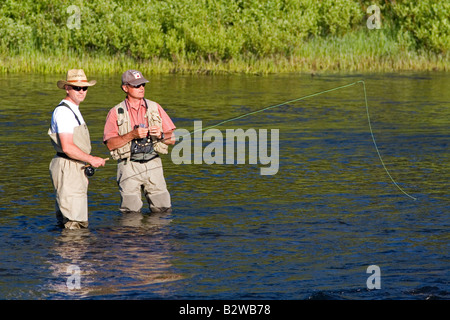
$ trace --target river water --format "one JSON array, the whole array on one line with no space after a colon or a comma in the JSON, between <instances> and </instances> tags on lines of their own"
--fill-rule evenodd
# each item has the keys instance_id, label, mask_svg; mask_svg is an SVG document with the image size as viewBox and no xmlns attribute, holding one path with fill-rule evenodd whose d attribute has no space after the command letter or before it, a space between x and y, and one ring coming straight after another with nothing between
<instances>
[{"instance_id":1,"label":"river water","mask_svg":"<svg viewBox=\"0 0 450 320\"><path fill-rule=\"evenodd\" d=\"M154 217L145 205L142 214L124 216L118 211L119 195L115 179L116 164L111 160L89 180L89 229L69 231L57 228L54 212L54 195L47 168L54 154L47 133L52 110L64 96L55 83L66 75L52 76L17 74L0 76L0 157L3 168L0 187L0 299L267 299L296 300L319 299L449 299L449 159L450 77L445 73L394 73L389 74L369 74L230 76L149 75L146 97L159 102L172 118L178 129L193 130L195 121L201 121L203 128L252 111L361 80L366 84L372 131L385 167L378 156L369 126L362 88L359 84L256 113L215 127L224 137L227 129L279 130L279 138L268 135L269 142L278 142L278 166L275 174L261 175L265 163L207 163L201 161L177 164L171 153L162 156L167 184L172 196L173 214ZM120 88L120 76L87 75L99 82L89 90L81 110L90 129L94 155L107 157L108 153L101 140L104 122L108 110L124 98Z\"/></svg>"}]
</instances>

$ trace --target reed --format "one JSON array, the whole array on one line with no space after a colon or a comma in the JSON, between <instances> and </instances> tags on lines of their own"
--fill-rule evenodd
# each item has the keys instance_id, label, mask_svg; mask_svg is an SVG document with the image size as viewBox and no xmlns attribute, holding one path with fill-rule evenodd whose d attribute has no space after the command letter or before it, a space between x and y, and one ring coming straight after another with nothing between
<instances>
[{"instance_id":1,"label":"reed","mask_svg":"<svg viewBox=\"0 0 450 320\"><path fill-rule=\"evenodd\" d=\"M450 56L423 52L410 51L399 48L398 42L380 36L367 34L367 31L361 31L341 37L319 38L304 42L289 55L274 54L266 57L246 56L242 55L226 60L210 60L202 58L193 59L179 58L175 61L157 57L146 59L138 59L122 54L111 55L103 54L79 54L72 51L68 52L56 52L50 55L35 50L11 56L0 55L0 73L16 73L20 72L50 74L65 73L67 69L79 67L90 73L103 74L116 74L128 69L138 69L147 74L177 73L184 74L224 74L231 73L260 74L302 72L313 74L335 72L378 72L410 70L415 71L450 71Z\"/></svg>"}]
</instances>

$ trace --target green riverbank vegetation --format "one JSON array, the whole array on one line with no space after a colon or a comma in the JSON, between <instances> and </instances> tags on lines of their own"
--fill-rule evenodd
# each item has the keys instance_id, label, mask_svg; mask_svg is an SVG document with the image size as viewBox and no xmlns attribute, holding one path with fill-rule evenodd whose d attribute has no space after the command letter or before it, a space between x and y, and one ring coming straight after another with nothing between
<instances>
[{"instance_id":1,"label":"green riverbank vegetation","mask_svg":"<svg viewBox=\"0 0 450 320\"><path fill-rule=\"evenodd\" d=\"M0 73L30 72L39 73L65 73L68 68L82 67L89 73L120 73L129 68L139 69L146 73L252 73L261 74L287 72L340 72L426 70L448 71L450 66L450 3L446 1L430 0L417 1L359 0L187 0L149 1L107 0L92 1L42 0L3 0L0 4Z\"/></svg>"}]
</instances>

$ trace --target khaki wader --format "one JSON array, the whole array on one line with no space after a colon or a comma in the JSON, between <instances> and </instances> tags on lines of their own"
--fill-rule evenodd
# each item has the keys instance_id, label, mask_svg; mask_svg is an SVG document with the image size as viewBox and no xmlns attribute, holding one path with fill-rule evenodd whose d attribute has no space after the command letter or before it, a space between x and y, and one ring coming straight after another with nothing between
<instances>
[{"instance_id":1,"label":"khaki wader","mask_svg":"<svg viewBox=\"0 0 450 320\"><path fill-rule=\"evenodd\" d=\"M151 212L166 212L171 209L171 200L164 177L162 163L160 156L148 161L143 163L126 160L118 162L117 173L117 180L121 198L120 211L125 212L139 212L143 205L141 198L141 192L143 191L149 205Z\"/></svg>"},{"instance_id":2,"label":"khaki wader","mask_svg":"<svg viewBox=\"0 0 450 320\"><path fill-rule=\"evenodd\" d=\"M164 178L162 162L160 157L156 155L152 160L138 162L131 160L131 141L124 146L110 152L113 159L118 160L117 175L117 181L121 198L120 211L125 212L140 212L143 205L141 192L143 191L149 205L151 212L171 212L171 198ZM122 102L115 106L118 118L119 135L123 135L133 130L125 102ZM154 125L159 126L162 132L162 121L158 111L157 104L151 100L145 99L145 103L147 107L146 116L149 126ZM162 142L156 142L153 147L157 153L168 154L168 146Z\"/></svg>"},{"instance_id":3,"label":"khaki wader","mask_svg":"<svg viewBox=\"0 0 450 320\"><path fill-rule=\"evenodd\" d=\"M48 131L57 154L52 160L49 167L52 183L56 193L56 216L59 224L69 229L88 228L88 199L87 195L88 187L88 180L82 168L86 164L76 160L69 159L64 154L57 134ZM85 153L90 154L91 150L90 135L86 123L74 128L73 139L74 144L80 148Z\"/></svg>"}]
</instances>

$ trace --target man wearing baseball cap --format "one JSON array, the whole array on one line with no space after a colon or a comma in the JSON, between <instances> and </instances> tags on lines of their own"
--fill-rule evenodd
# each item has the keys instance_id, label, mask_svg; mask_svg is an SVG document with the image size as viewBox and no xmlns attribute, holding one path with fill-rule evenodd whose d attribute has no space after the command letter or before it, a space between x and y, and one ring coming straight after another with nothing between
<instances>
[{"instance_id":1,"label":"man wearing baseball cap","mask_svg":"<svg viewBox=\"0 0 450 320\"><path fill-rule=\"evenodd\" d=\"M174 134L175 126L170 118L159 104L145 98L145 84L149 82L138 70L128 70L122 74L121 88L126 94L126 98L109 111L105 123L103 140L110 152L113 159L118 160L117 180L121 197L120 212L140 212L143 205L141 190L143 190L151 212L159 213L171 211L171 198L164 178L162 162L159 154L168 154L168 145L175 143Z\"/></svg>"},{"instance_id":2,"label":"man wearing baseball cap","mask_svg":"<svg viewBox=\"0 0 450 320\"><path fill-rule=\"evenodd\" d=\"M91 145L89 131L78 106L86 97L88 88L96 84L95 80L88 81L83 69L72 69L67 72L66 79L57 82L58 88L65 90L66 96L53 111L50 127L48 131L56 154L50 164L49 168L52 181L56 194L56 214L59 225L65 228L72 229L86 228L88 224L88 200L87 196L88 184L88 179L83 168L88 164L94 167L105 166L105 159L90 155Z\"/></svg>"}]
</instances>

